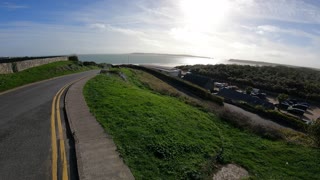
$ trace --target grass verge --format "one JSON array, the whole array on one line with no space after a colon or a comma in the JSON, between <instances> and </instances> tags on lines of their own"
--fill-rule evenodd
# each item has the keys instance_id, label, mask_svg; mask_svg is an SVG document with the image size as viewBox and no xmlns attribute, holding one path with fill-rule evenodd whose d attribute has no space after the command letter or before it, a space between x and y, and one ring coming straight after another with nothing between
<instances>
[{"instance_id":1,"label":"grass verge","mask_svg":"<svg viewBox=\"0 0 320 180\"><path fill-rule=\"evenodd\" d=\"M35 82L55 77L89 70L97 68L97 67L84 66L80 66L77 62L67 61L62 61L60 62L56 62L36 67L31 68L20 72L9 74L1 74L0 77L0 92L11 89L16 87Z\"/></svg>"},{"instance_id":2,"label":"grass verge","mask_svg":"<svg viewBox=\"0 0 320 180\"><path fill-rule=\"evenodd\" d=\"M314 148L299 146L281 141L272 141L238 129L220 119L216 115L207 112L201 107L197 108L184 102L179 98L162 94L151 90L148 85L140 81L135 71L124 69L119 70L125 74L126 78L114 74L100 75L89 81L85 86L84 94L91 111L106 130L114 139L119 151L130 168L136 179L207 179L218 163L235 163L247 169L253 178L260 179L317 179L320 160L320 151ZM224 152L216 159L222 148Z\"/></svg>"}]
</instances>

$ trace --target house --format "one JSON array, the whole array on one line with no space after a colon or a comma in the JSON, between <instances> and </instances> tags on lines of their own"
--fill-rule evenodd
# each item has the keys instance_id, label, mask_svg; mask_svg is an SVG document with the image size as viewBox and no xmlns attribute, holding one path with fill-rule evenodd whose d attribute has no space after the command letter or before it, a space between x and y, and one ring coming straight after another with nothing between
<instances>
[{"instance_id":1,"label":"house","mask_svg":"<svg viewBox=\"0 0 320 180\"><path fill-rule=\"evenodd\" d=\"M219 96L223 97L227 100L232 101L243 101L254 106L260 105L267 109L274 109L274 104L271 103L265 100L259 99L261 98L256 97L246 94L233 90L234 89L223 88L216 94Z\"/></svg>"}]
</instances>

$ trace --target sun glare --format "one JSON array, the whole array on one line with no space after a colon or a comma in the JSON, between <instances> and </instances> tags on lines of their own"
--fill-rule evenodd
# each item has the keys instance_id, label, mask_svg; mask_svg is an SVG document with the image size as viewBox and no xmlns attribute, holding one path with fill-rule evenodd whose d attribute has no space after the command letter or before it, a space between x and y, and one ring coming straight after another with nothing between
<instances>
[{"instance_id":1,"label":"sun glare","mask_svg":"<svg viewBox=\"0 0 320 180\"><path fill-rule=\"evenodd\" d=\"M228 13L230 5L229 4L228 0L181 0L180 3L180 8L183 14L183 21L188 29L190 29L200 31L209 31L223 22Z\"/></svg>"}]
</instances>

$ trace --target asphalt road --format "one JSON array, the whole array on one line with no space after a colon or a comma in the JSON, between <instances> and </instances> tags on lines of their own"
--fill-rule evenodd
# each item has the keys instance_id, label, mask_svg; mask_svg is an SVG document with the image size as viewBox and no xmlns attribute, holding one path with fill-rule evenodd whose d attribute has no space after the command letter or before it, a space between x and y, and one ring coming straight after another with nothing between
<instances>
[{"instance_id":1,"label":"asphalt road","mask_svg":"<svg viewBox=\"0 0 320 180\"><path fill-rule=\"evenodd\" d=\"M34 84L0 95L0 179L16 179L39 179L43 180L52 178L51 172L52 172L51 162L52 156L50 116L51 118L51 107L53 98L59 90L60 88L69 83L82 77L98 73L98 71L91 71L65 76Z\"/></svg>"}]
</instances>

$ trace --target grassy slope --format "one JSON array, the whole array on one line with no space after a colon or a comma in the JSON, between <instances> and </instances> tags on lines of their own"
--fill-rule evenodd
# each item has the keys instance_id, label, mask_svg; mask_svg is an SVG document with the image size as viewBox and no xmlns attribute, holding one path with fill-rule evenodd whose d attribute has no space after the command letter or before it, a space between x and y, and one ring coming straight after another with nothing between
<instances>
[{"instance_id":1,"label":"grassy slope","mask_svg":"<svg viewBox=\"0 0 320 180\"><path fill-rule=\"evenodd\" d=\"M101 75L89 81L85 88L85 96L91 110L98 120L113 137L121 154L137 179L169 179L204 178L207 171L208 165L218 152L220 148L224 146L223 159L225 163L234 162L248 169L251 175L259 179L317 179L320 160L320 152L315 149L287 144L283 142L266 140L259 137L239 130L220 120L214 115L206 112L184 103L177 98L161 95L150 90L135 78L136 76L129 70L123 70L129 78L127 82L115 75Z\"/></svg>"},{"instance_id":2,"label":"grassy slope","mask_svg":"<svg viewBox=\"0 0 320 180\"><path fill-rule=\"evenodd\" d=\"M60 62L56 62L36 67L32 68L19 72L11 74L6 74L0 75L0 92L30 83L55 77L68 74L84 71L92 69L94 67L88 67L80 66L73 62L69 61L62 61Z\"/></svg>"}]
</instances>

